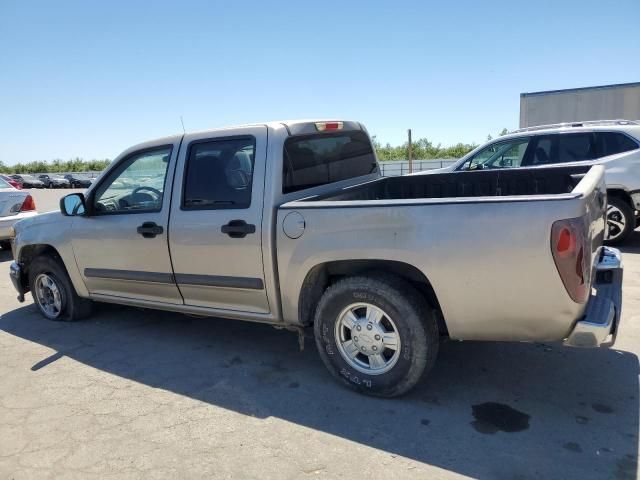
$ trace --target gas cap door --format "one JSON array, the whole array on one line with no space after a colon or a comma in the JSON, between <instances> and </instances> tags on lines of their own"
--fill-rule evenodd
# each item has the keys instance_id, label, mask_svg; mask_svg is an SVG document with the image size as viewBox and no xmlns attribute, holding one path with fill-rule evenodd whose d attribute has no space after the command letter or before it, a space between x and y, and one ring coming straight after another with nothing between
<instances>
[{"instance_id":1,"label":"gas cap door","mask_svg":"<svg viewBox=\"0 0 640 480\"><path fill-rule=\"evenodd\" d=\"M293 211L286 215L283 221L283 230L286 236L292 239L296 239L300 237L304 232L306 225L304 217L297 211Z\"/></svg>"}]
</instances>

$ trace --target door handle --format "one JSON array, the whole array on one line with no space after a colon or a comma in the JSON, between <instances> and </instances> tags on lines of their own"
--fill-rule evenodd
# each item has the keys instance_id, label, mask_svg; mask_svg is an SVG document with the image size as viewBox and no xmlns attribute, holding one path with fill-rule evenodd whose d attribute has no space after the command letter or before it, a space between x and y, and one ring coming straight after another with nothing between
<instances>
[{"instance_id":1,"label":"door handle","mask_svg":"<svg viewBox=\"0 0 640 480\"><path fill-rule=\"evenodd\" d=\"M145 238L154 238L158 235L163 234L164 230L162 226L158 226L155 222L144 222L141 226L137 227L137 233L141 235Z\"/></svg>"},{"instance_id":2,"label":"door handle","mask_svg":"<svg viewBox=\"0 0 640 480\"><path fill-rule=\"evenodd\" d=\"M233 238L244 238L247 234L251 234L255 233L256 229L255 225L251 224L247 224L244 220L231 220L228 224L221 226L221 232L226 234Z\"/></svg>"}]
</instances>

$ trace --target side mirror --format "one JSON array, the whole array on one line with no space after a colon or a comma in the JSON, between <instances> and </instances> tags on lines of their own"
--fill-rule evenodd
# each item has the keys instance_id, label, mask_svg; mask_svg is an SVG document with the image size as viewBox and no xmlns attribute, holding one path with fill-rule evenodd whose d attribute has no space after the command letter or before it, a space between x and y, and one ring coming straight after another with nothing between
<instances>
[{"instance_id":1,"label":"side mirror","mask_svg":"<svg viewBox=\"0 0 640 480\"><path fill-rule=\"evenodd\" d=\"M64 196L60 201L60 207L61 213L65 216L86 216L86 207L85 198L82 193L74 193Z\"/></svg>"}]
</instances>

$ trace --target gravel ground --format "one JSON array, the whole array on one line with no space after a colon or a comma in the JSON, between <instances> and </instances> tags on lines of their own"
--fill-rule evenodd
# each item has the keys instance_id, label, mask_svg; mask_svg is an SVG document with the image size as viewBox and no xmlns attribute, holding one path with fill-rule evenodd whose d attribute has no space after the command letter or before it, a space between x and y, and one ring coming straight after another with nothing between
<instances>
[{"instance_id":1,"label":"gravel ground","mask_svg":"<svg viewBox=\"0 0 640 480\"><path fill-rule=\"evenodd\" d=\"M350 392L335 383L324 369L311 341L299 353L295 335L262 325L100 305L91 319L73 324L49 322L38 314L30 299L19 305L7 276L10 252L0 252L0 332L0 478L198 478L261 479L338 478L436 479L468 477L509 479L550 478L636 478L639 428L638 357L640 350L640 232L625 251L624 312L616 349L582 350L547 344L451 342L444 344L434 371L408 396L392 400L373 399ZM56 208L57 198L68 191L34 191L40 212Z\"/></svg>"}]
</instances>

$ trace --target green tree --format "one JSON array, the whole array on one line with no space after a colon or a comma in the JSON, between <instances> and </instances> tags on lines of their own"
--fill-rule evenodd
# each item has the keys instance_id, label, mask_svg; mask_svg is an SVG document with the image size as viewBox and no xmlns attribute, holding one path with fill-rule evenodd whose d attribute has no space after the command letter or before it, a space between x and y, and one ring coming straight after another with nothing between
<instances>
[{"instance_id":1,"label":"green tree","mask_svg":"<svg viewBox=\"0 0 640 480\"><path fill-rule=\"evenodd\" d=\"M0 173L15 174L57 173L76 172L82 172L93 171L98 172L103 170L110 164L110 160L106 159L101 160L95 159L87 161L78 157L65 161L59 159L55 159L49 162L45 161L35 161L27 163L19 163L9 166L0 161Z\"/></svg>"}]
</instances>

